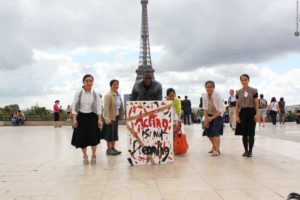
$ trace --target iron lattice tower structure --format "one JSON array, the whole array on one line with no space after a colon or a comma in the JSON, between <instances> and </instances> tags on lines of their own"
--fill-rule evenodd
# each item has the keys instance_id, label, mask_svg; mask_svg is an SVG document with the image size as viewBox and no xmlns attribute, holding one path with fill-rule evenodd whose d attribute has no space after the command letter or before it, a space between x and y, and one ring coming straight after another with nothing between
<instances>
[{"instance_id":1,"label":"iron lattice tower structure","mask_svg":"<svg viewBox=\"0 0 300 200\"><path fill-rule=\"evenodd\" d=\"M300 20L299 15L299 0L296 0L296 27L295 36L298 37L299 37L299 24Z\"/></svg>"},{"instance_id":2,"label":"iron lattice tower structure","mask_svg":"<svg viewBox=\"0 0 300 200\"><path fill-rule=\"evenodd\" d=\"M143 78L143 73L146 71L152 71L154 74L154 70L152 67L151 57L150 48L149 37L148 18L148 12L147 10L148 0L141 0L142 8L142 14L141 33L140 50L139 57L139 61L138 68L136 71L137 74L136 81L142 80Z\"/></svg>"}]
</instances>

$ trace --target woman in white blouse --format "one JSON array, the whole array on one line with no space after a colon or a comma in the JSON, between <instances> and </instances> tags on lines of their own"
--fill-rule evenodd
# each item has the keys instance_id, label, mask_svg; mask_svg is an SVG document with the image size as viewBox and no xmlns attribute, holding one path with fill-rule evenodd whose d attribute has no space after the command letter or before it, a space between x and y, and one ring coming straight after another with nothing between
<instances>
[{"instance_id":1,"label":"woman in white blouse","mask_svg":"<svg viewBox=\"0 0 300 200\"><path fill-rule=\"evenodd\" d=\"M205 129L203 133L203 136L207 136L210 140L212 144L212 149L208 152L213 156L219 156L220 154L220 135L223 135L223 115L225 111L225 106L223 100L219 94L215 92L215 83L212 81L208 81L205 83L205 87L207 92L203 97L203 106L205 122Z\"/></svg>"},{"instance_id":2,"label":"woman in white blouse","mask_svg":"<svg viewBox=\"0 0 300 200\"><path fill-rule=\"evenodd\" d=\"M268 107L268 109L270 112L271 117L273 125L276 125L277 121L277 116L278 112L280 115L280 111L279 106L275 97L272 97L271 102Z\"/></svg>"},{"instance_id":3,"label":"woman in white blouse","mask_svg":"<svg viewBox=\"0 0 300 200\"><path fill-rule=\"evenodd\" d=\"M74 128L72 140L72 145L76 147L82 149L83 156L83 160L84 164L89 164L89 161L87 153L87 147L91 146L92 151L92 155L90 163L95 165L96 161L96 154L97 146L100 142L100 129L102 125L101 116L101 104L99 95L92 89L94 81L93 76L88 74L83 77L83 86L82 90L76 93L72 107L73 118Z\"/></svg>"}]
</instances>

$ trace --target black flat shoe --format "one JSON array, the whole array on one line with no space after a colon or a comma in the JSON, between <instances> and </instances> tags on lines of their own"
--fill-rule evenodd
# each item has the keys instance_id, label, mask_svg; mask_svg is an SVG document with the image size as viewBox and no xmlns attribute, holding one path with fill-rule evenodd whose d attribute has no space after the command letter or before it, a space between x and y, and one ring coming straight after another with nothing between
<instances>
[{"instance_id":1,"label":"black flat shoe","mask_svg":"<svg viewBox=\"0 0 300 200\"><path fill-rule=\"evenodd\" d=\"M117 150L117 149L114 148L112 149L115 153L120 154L123 152Z\"/></svg>"},{"instance_id":2,"label":"black flat shoe","mask_svg":"<svg viewBox=\"0 0 300 200\"><path fill-rule=\"evenodd\" d=\"M247 158L248 157L253 157L252 152L248 152Z\"/></svg>"},{"instance_id":3,"label":"black flat shoe","mask_svg":"<svg viewBox=\"0 0 300 200\"><path fill-rule=\"evenodd\" d=\"M244 152L242 155L243 157L247 157L248 156L248 152Z\"/></svg>"},{"instance_id":4,"label":"black flat shoe","mask_svg":"<svg viewBox=\"0 0 300 200\"><path fill-rule=\"evenodd\" d=\"M108 149L106 152L106 155L113 156L120 155L112 149Z\"/></svg>"}]
</instances>

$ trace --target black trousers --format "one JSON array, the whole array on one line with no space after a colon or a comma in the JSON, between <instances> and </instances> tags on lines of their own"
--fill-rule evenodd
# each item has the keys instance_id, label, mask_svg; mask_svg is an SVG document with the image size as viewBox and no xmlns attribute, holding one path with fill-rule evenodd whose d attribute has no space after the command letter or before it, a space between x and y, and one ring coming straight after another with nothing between
<instances>
[{"instance_id":1,"label":"black trousers","mask_svg":"<svg viewBox=\"0 0 300 200\"><path fill-rule=\"evenodd\" d=\"M276 125L277 121L277 112L272 110L271 109L270 113L273 125Z\"/></svg>"}]
</instances>

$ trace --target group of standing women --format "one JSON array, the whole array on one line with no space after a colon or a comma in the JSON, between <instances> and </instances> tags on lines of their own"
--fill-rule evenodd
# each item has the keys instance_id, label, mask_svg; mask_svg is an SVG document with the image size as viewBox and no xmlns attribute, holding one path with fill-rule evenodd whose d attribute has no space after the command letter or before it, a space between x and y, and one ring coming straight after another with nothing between
<instances>
[{"instance_id":1,"label":"group of standing women","mask_svg":"<svg viewBox=\"0 0 300 200\"><path fill-rule=\"evenodd\" d=\"M110 83L110 91L104 96L104 109L102 114L102 105L100 97L93 89L94 79L92 75L85 75L83 78L83 86L81 90L76 93L72 107L74 128L72 140L72 145L82 149L84 164L95 164L97 147L101 139L107 140L107 149L106 154L112 156L121 154L121 152L115 148L115 144L118 139L118 121L124 118L124 108L121 96L118 91L119 87L119 80L112 80ZM256 89L249 86L250 78L247 74L243 74L240 78L242 88L236 92L236 97L232 93L230 100L231 109L237 113L236 118L236 127L233 127L236 135L242 135L243 144L245 151L242 156L251 157L254 144L255 130L256 123L259 119L259 112L258 93ZM205 129L203 135L208 137L211 141L212 147L209 153L213 156L217 156L221 155L220 146L220 136L223 135L223 117L225 110L225 106L221 97L215 90L215 83L212 81L206 81L205 86L207 92L203 97L203 106L205 121ZM176 96L175 90L169 87L165 99L173 101L174 117L174 129L177 129L180 123L181 105L180 101ZM87 146L91 146L92 154L90 161L87 152Z\"/></svg>"},{"instance_id":2,"label":"group of standing women","mask_svg":"<svg viewBox=\"0 0 300 200\"><path fill-rule=\"evenodd\" d=\"M234 129L236 135L241 135L245 151L242 155L246 157L252 157L252 152L254 144L255 138L255 130L256 124L259 120L259 113L258 94L257 89L253 88L249 86L250 78L248 74L244 74L240 76L240 80L242 88L238 90L235 97L234 96L233 91L230 92L231 96L229 99L230 109L236 109L231 111L232 113L236 113L236 117L233 129ZM215 83L212 81L208 81L205 83L206 93L203 97L203 106L205 122L205 129L203 135L208 137L210 140L213 148L208 152L213 156L221 156L220 145L220 136L223 135L223 117L225 110L225 106L222 98L215 90Z\"/></svg>"},{"instance_id":3,"label":"group of standing women","mask_svg":"<svg viewBox=\"0 0 300 200\"><path fill-rule=\"evenodd\" d=\"M83 77L83 86L81 90L76 93L72 106L73 121L74 129L71 144L77 148L81 148L83 155L83 160L84 164L96 164L96 156L97 146L102 138L107 141L107 149L106 154L113 156L121 154L122 153L115 148L115 143L118 139L118 120L124 118L124 109L120 94L118 92L119 84L119 80L112 80L110 83L111 90L104 96L104 113L102 113L102 103L99 95L92 89L94 81L93 76L88 74ZM92 155L90 161L87 152L87 147L91 145Z\"/></svg>"}]
</instances>

